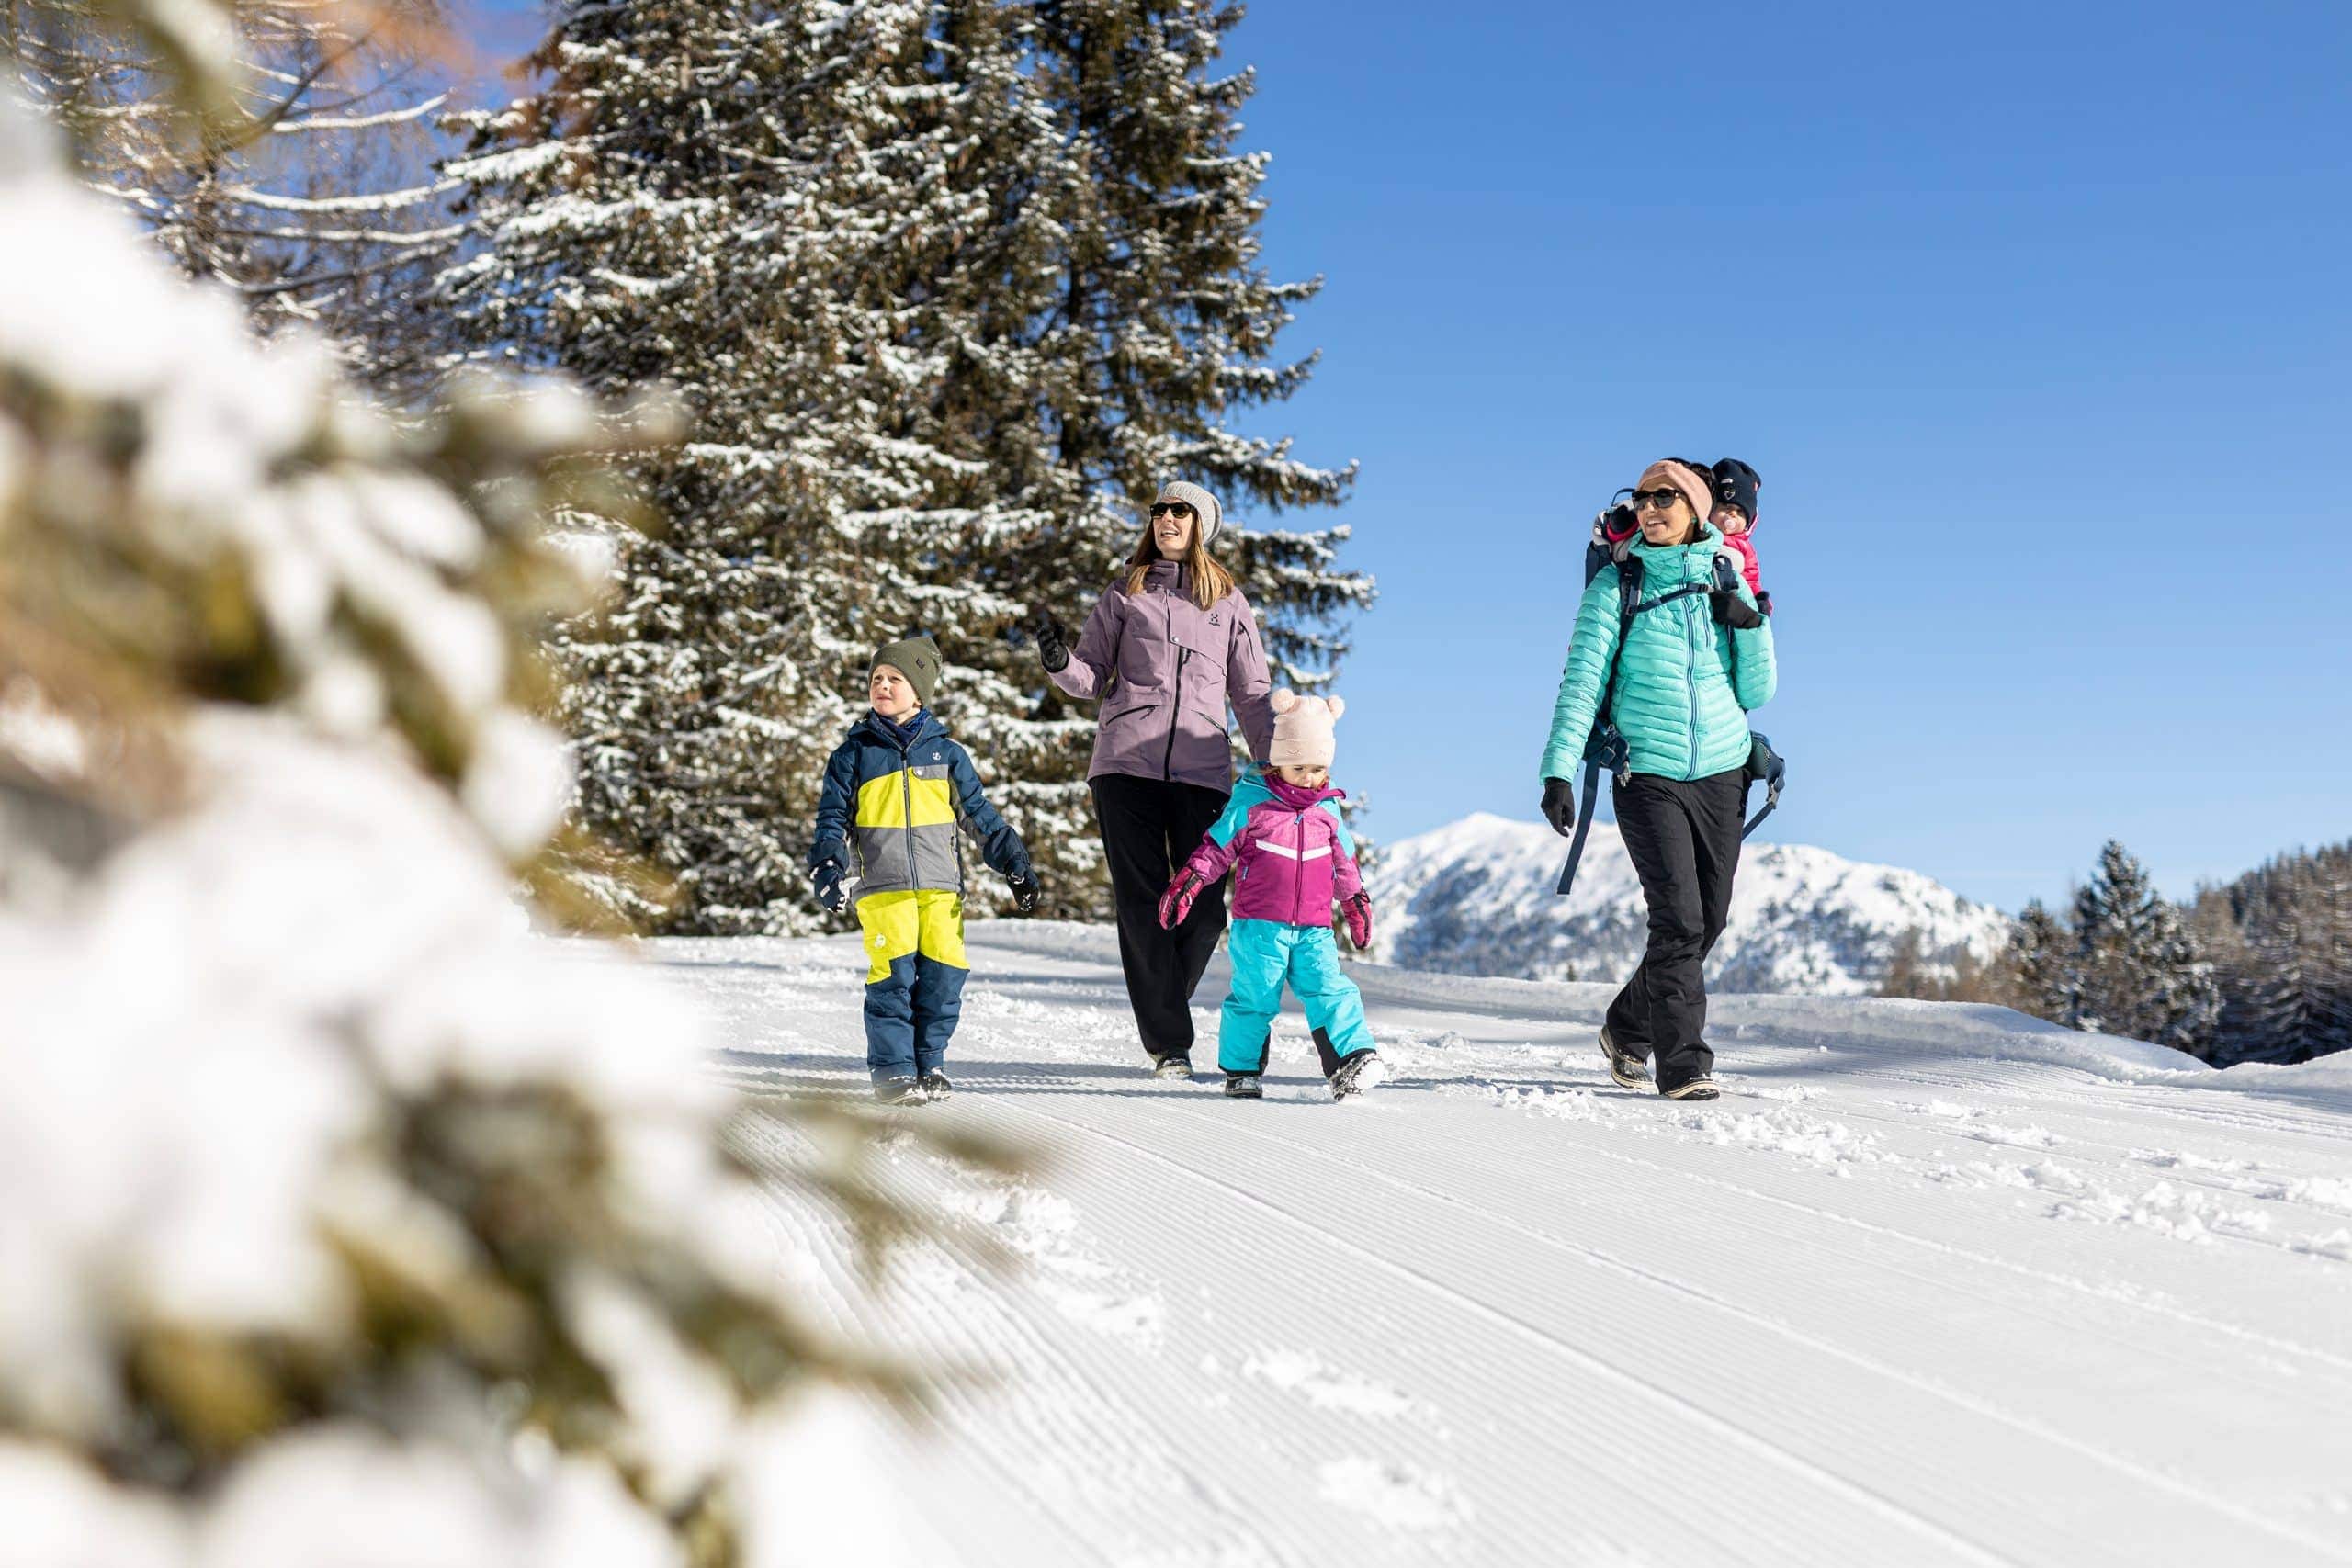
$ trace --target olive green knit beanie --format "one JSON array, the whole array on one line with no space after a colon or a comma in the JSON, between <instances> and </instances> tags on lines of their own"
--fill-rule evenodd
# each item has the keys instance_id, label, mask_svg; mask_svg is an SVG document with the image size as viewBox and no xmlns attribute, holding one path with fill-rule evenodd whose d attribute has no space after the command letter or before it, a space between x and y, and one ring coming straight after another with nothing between
<instances>
[{"instance_id":1,"label":"olive green knit beanie","mask_svg":"<svg viewBox=\"0 0 2352 1568\"><path fill-rule=\"evenodd\" d=\"M935 641L928 635L920 634L877 648L869 664L869 679L874 671L887 664L903 673L921 705L928 707L943 671L942 654Z\"/></svg>"}]
</instances>

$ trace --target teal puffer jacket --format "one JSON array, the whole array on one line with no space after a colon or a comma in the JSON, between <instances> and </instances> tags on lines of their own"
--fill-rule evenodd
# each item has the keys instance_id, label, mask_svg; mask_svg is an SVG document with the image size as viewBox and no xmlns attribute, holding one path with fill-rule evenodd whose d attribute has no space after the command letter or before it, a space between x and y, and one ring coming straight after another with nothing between
<instances>
[{"instance_id":1,"label":"teal puffer jacket","mask_svg":"<svg viewBox=\"0 0 2352 1568\"><path fill-rule=\"evenodd\" d=\"M1635 615L1618 668L1612 716L1629 749L1631 771L1688 782L1745 764L1751 748L1746 713L1770 701L1777 685L1770 625L1736 632L1713 620L1706 593L1693 593ZM1619 635L1619 570L1613 563L1596 573L1582 597L1539 776L1574 778L1600 704ZM1724 547L1715 528L1703 525L1698 538L1689 545L1655 547L1637 538L1631 547L1643 560L1643 603L1690 583L1713 583L1712 559ZM1751 592L1740 581L1739 596L1752 604Z\"/></svg>"}]
</instances>

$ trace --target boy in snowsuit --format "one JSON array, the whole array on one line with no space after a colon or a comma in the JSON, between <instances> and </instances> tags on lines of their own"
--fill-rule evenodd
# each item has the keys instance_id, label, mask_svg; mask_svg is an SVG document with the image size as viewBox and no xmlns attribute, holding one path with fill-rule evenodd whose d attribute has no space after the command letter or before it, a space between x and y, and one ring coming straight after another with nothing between
<instances>
[{"instance_id":1,"label":"boy in snowsuit","mask_svg":"<svg viewBox=\"0 0 2352 1568\"><path fill-rule=\"evenodd\" d=\"M1276 716L1267 768L1251 767L1237 784L1226 808L1171 881L1160 903L1159 923L1170 930L1183 919L1199 893L1233 871L1236 877L1229 950L1234 979L1221 1013L1218 1053L1227 1097L1260 1099L1272 1028L1286 981L1303 1002L1333 1098L1343 1099L1379 1082L1379 1068L1358 987L1340 967L1330 919L1337 902L1357 948L1370 945L1371 914L1350 835L1336 804L1345 794L1329 785L1334 725L1345 707L1342 698L1301 698L1286 688L1269 694Z\"/></svg>"},{"instance_id":2,"label":"boy in snowsuit","mask_svg":"<svg viewBox=\"0 0 2352 1568\"><path fill-rule=\"evenodd\" d=\"M838 914L852 903L847 880L856 872L855 903L869 964L864 1008L869 1068L877 1100L893 1104L946 1098L953 1087L943 1069L944 1053L959 1018L961 991L969 971L963 939L963 852L959 830L975 838L989 866L1007 878L1022 913L1035 909L1042 891L1022 840L988 801L969 756L927 707L943 669L940 651L930 637L918 636L877 649L868 669L871 712L853 727L826 764L808 866L820 903Z\"/></svg>"}]
</instances>

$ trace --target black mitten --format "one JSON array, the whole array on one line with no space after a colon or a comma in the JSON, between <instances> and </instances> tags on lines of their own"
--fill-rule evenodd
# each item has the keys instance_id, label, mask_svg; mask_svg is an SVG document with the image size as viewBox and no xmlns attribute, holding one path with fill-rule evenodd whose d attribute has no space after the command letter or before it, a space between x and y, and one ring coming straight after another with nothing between
<instances>
[{"instance_id":1,"label":"black mitten","mask_svg":"<svg viewBox=\"0 0 2352 1568\"><path fill-rule=\"evenodd\" d=\"M1575 791L1569 781L1555 777L1545 779L1541 806L1543 815L1557 833L1565 837L1573 833L1576 821Z\"/></svg>"},{"instance_id":2,"label":"black mitten","mask_svg":"<svg viewBox=\"0 0 2352 1568\"><path fill-rule=\"evenodd\" d=\"M1033 619L1041 664L1047 673L1057 673L1066 668L1070 659L1067 630L1045 608L1039 607Z\"/></svg>"},{"instance_id":3,"label":"black mitten","mask_svg":"<svg viewBox=\"0 0 2352 1568\"><path fill-rule=\"evenodd\" d=\"M1736 630L1754 629L1765 624L1763 615L1735 591L1718 589L1710 592L1713 618L1719 623Z\"/></svg>"}]
</instances>

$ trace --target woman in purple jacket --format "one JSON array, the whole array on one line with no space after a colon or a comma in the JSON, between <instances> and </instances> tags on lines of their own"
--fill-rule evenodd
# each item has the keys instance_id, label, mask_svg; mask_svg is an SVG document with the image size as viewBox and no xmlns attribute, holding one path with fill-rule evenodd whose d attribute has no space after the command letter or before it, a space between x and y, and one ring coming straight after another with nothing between
<instances>
[{"instance_id":1,"label":"woman in purple jacket","mask_svg":"<svg viewBox=\"0 0 2352 1568\"><path fill-rule=\"evenodd\" d=\"M1162 891L1222 810L1232 785L1232 750L1226 714L1229 700L1254 759L1265 761L1273 733L1269 668L1250 608L1227 570L1207 550L1222 522L1219 502L1201 486L1179 480L1164 488L1125 572L1104 591L1072 649L1060 625L1042 612L1037 625L1041 662L1057 688L1078 699L1101 698L1102 717L1089 773L1113 888L1124 973L1143 1043L1159 1077L1189 1077L1193 1032L1189 1002L1227 921L1224 886L1203 897L1171 931L1160 930L1157 911Z\"/></svg>"}]
</instances>

